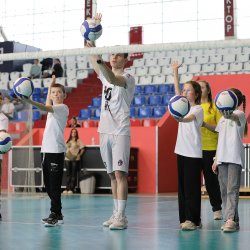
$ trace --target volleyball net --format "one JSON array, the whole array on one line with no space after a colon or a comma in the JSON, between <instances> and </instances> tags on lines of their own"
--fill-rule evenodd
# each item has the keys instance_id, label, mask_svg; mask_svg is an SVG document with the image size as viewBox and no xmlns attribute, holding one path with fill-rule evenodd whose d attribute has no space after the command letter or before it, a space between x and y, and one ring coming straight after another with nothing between
<instances>
[{"instance_id":1,"label":"volleyball net","mask_svg":"<svg viewBox=\"0 0 250 250\"><path fill-rule=\"evenodd\" d=\"M160 44L136 45L126 45L106 47L82 48L65 50L25 52L0 54L0 62L4 63L7 61L26 60L50 58L60 58L64 71L63 79L58 79L66 88L68 92L82 84L82 80L87 77L93 70L88 61L87 56L97 54L103 55L104 60L108 62L108 55L115 53L129 53L131 62L125 71L135 76L136 84L143 86L150 85L159 86L165 84L170 86L173 82L173 78L171 66L171 62L176 61L183 64L179 71L179 78L181 83L186 82L196 75L222 74L239 73L250 73L249 57L250 53L250 40L224 40L222 41L214 41ZM40 112L41 116L46 115L28 105L24 110L17 112L19 116L16 120L10 121L10 131L16 148L12 153L12 177L13 185L17 187L29 189L42 186L41 166L37 165L37 144L35 147L33 142L34 134L34 125L37 121L34 115ZM45 103L46 95L46 90L52 79L44 79L34 80L34 82L39 82L40 85L35 85L41 95L37 100ZM1 88L3 81L0 81L0 87L1 91L7 94L11 92L14 82L10 79L7 86L4 90ZM215 67L223 65L228 67L220 71ZM158 105L167 106L167 101ZM233 61L230 57L235 56ZM1 76L4 73L0 72Z\"/></svg>"}]
</instances>

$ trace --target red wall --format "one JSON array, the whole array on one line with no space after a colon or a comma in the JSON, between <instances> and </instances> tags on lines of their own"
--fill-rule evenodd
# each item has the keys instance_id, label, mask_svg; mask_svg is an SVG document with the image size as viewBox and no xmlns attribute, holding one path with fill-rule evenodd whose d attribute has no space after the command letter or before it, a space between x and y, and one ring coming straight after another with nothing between
<instances>
[{"instance_id":1,"label":"red wall","mask_svg":"<svg viewBox=\"0 0 250 250\"><path fill-rule=\"evenodd\" d=\"M156 193L156 139L156 127L131 127L131 146L139 149L138 156L138 193L149 193L151 194ZM91 145L92 137L96 138L94 143L99 144L99 135L97 132L97 128L78 128L79 136L86 145ZM33 145L41 145L44 129L40 129L36 128L38 129L33 129ZM29 135L26 135L16 146L24 145L28 145ZM72 128L65 128L65 140L68 139L71 129Z\"/></svg>"}]
</instances>

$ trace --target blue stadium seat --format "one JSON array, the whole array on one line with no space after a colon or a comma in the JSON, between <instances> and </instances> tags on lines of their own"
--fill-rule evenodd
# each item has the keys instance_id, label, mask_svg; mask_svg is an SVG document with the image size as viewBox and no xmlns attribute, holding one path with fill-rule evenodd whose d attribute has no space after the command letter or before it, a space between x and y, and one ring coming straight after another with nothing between
<instances>
[{"instance_id":1,"label":"blue stadium seat","mask_svg":"<svg viewBox=\"0 0 250 250\"><path fill-rule=\"evenodd\" d=\"M162 99L162 97L158 95L153 95L149 96L148 100L148 104L151 106L156 106L161 105Z\"/></svg>"},{"instance_id":2,"label":"blue stadium seat","mask_svg":"<svg viewBox=\"0 0 250 250\"><path fill-rule=\"evenodd\" d=\"M33 110L33 114L32 119L34 121L42 119L41 118L41 114L39 110Z\"/></svg>"},{"instance_id":3,"label":"blue stadium seat","mask_svg":"<svg viewBox=\"0 0 250 250\"><path fill-rule=\"evenodd\" d=\"M32 100L37 102L41 103L41 97L39 96L33 96L32 94Z\"/></svg>"},{"instance_id":4,"label":"blue stadium seat","mask_svg":"<svg viewBox=\"0 0 250 250\"><path fill-rule=\"evenodd\" d=\"M144 96L134 96L133 105L136 106L142 106L146 104L146 97Z\"/></svg>"},{"instance_id":5,"label":"blue stadium seat","mask_svg":"<svg viewBox=\"0 0 250 250\"><path fill-rule=\"evenodd\" d=\"M144 90L144 94L148 95L157 93L157 89L155 85L145 85Z\"/></svg>"},{"instance_id":6,"label":"blue stadium seat","mask_svg":"<svg viewBox=\"0 0 250 250\"><path fill-rule=\"evenodd\" d=\"M139 118L143 118L150 117L152 116L151 107L147 106L143 107L139 107L138 109L138 113L137 117Z\"/></svg>"},{"instance_id":7,"label":"blue stadium seat","mask_svg":"<svg viewBox=\"0 0 250 250\"><path fill-rule=\"evenodd\" d=\"M100 107L101 105L101 97L96 97L92 99L92 106L95 107Z\"/></svg>"},{"instance_id":8,"label":"blue stadium seat","mask_svg":"<svg viewBox=\"0 0 250 250\"><path fill-rule=\"evenodd\" d=\"M99 120L100 118L101 109L100 108L96 108L98 109L95 109L94 113L94 117L92 117L96 120Z\"/></svg>"},{"instance_id":9,"label":"blue stadium seat","mask_svg":"<svg viewBox=\"0 0 250 250\"><path fill-rule=\"evenodd\" d=\"M154 107L153 110L153 116L154 118L158 118L162 117L165 113L167 109L165 108L167 107L161 106L157 107Z\"/></svg>"},{"instance_id":10,"label":"blue stadium seat","mask_svg":"<svg viewBox=\"0 0 250 250\"><path fill-rule=\"evenodd\" d=\"M46 96L47 96L48 92L48 87L44 87L42 93L43 91L43 97Z\"/></svg>"},{"instance_id":11,"label":"blue stadium seat","mask_svg":"<svg viewBox=\"0 0 250 250\"><path fill-rule=\"evenodd\" d=\"M34 88L34 90L32 96L33 97L41 97L41 94L42 92L40 88Z\"/></svg>"},{"instance_id":12,"label":"blue stadium seat","mask_svg":"<svg viewBox=\"0 0 250 250\"><path fill-rule=\"evenodd\" d=\"M162 99L162 105L167 106L169 101L173 96L173 95L166 94L168 95L164 95Z\"/></svg>"},{"instance_id":13,"label":"blue stadium seat","mask_svg":"<svg viewBox=\"0 0 250 250\"><path fill-rule=\"evenodd\" d=\"M145 93L144 92L144 90L142 86L136 85L135 88L135 93L134 94L136 95Z\"/></svg>"},{"instance_id":14,"label":"blue stadium seat","mask_svg":"<svg viewBox=\"0 0 250 250\"><path fill-rule=\"evenodd\" d=\"M158 94L163 94L161 95L165 94L173 92L172 91L172 85L168 84L161 84L163 85L159 85L158 90Z\"/></svg>"},{"instance_id":15,"label":"blue stadium seat","mask_svg":"<svg viewBox=\"0 0 250 250\"><path fill-rule=\"evenodd\" d=\"M136 108L134 107L130 107L130 118L132 118L136 117Z\"/></svg>"},{"instance_id":16,"label":"blue stadium seat","mask_svg":"<svg viewBox=\"0 0 250 250\"><path fill-rule=\"evenodd\" d=\"M82 109L80 110L79 119L86 120L90 118L90 111L87 107L87 109Z\"/></svg>"}]
</instances>

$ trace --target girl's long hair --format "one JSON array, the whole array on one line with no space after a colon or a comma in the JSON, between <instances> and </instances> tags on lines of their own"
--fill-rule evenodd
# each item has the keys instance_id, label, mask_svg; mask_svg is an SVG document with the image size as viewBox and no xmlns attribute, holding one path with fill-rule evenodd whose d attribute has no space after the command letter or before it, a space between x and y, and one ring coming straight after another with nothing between
<instances>
[{"instance_id":1,"label":"girl's long hair","mask_svg":"<svg viewBox=\"0 0 250 250\"><path fill-rule=\"evenodd\" d=\"M67 141L65 142L67 143L72 140L72 132L75 131L76 131L76 135L75 140L76 142L79 138L79 137L77 129L73 128L70 133L70 135Z\"/></svg>"},{"instance_id":2,"label":"girl's long hair","mask_svg":"<svg viewBox=\"0 0 250 250\"><path fill-rule=\"evenodd\" d=\"M242 94L243 93L239 90L235 88L230 88L229 90L233 91L236 95L238 99L238 108L242 103L243 105L243 111L245 114L246 108L246 96ZM248 124L246 120L246 122L244 132L245 137L248 133Z\"/></svg>"},{"instance_id":3,"label":"girl's long hair","mask_svg":"<svg viewBox=\"0 0 250 250\"><path fill-rule=\"evenodd\" d=\"M187 84L191 84L195 92L195 93L197 96L195 99L195 104L198 105L201 103L201 97L202 93L200 85L197 81L190 80L192 81L188 81L184 83Z\"/></svg>"},{"instance_id":4,"label":"girl's long hair","mask_svg":"<svg viewBox=\"0 0 250 250\"><path fill-rule=\"evenodd\" d=\"M205 83L206 88L208 93L208 97L209 107L208 111L211 115L211 111L213 108L213 102L211 89L210 85L207 81L203 80L198 81L204 83Z\"/></svg>"}]
</instances>

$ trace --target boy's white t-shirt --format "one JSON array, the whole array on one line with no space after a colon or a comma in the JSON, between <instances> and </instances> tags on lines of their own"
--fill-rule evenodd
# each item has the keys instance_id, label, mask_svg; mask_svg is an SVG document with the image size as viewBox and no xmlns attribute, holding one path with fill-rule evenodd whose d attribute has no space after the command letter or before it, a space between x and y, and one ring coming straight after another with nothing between
<instances>
[{"instance_id":1,"label":"boy's white t-shirt","mask_svg":"<svg viewBox=\"0 0 250 250\"><path fill-rule=\"evenodd\" d=\"M244 134L244 130L246 121L246 117L244 112L239 110L236 110L232 113L238 116L240 123L240 125L236 124L238 123L229 119L226 119L222 116L219 121L215 130L219 133L217 151L216 157L217 159L217 164L219 164L223 162L228 163L240 164L239 165L243 166L244 162L244 147L242 141Z\"/></svg>"},{"instance_id":2,"label":"boy's white t-shirt","mask_svg":"<svg viewBox=\"0 0 250 250\"><path fill-rule=\"evenodd\" d=\"M179 122L178 129L177 139L175 148L175 152L176 154L188 157L195 158L202 158L202 154L201 133L201 127L203 122L203 118L204 116L202 107L199 105L194 105L196 106L192 106L189 112L186 116L187 117L192 114L195 115L196 119L191 122Z\"/></svg>"},{"instance_id":3,"label":"boy's white t-shirt","mask_svg":"<svg viewBox=\"0 0 250 250\"><path fill-rule=\"evenodd\" d=\"M47 116L47 119L45 128L43 136L41 152L44 153L61 153L66 151L66 149L64 137L64 131L68 119L69 111L68 107L64 104L58 104L52 106L54 112L53 113L49 112Z\"/></svg>"},{"instance_id":4,"label":"boy's white t-shirt","mask_svg":"<svg viewBox=\"0 0 250 250\"><path fill-rule=\"evenodd\" d=\"M130 135L130 105L132 101L134 95L135 85L135 81L134 77L127 73L124 73L123 76L126 80L126 86L124 87L114 85L109 83L104 77L102 73L100 73L99 77L102 82L103 86L102 91L102 97L101 110L100 121L98 129L98 132L101 133L117 135Z\"/></svg>"}]
</instances>

